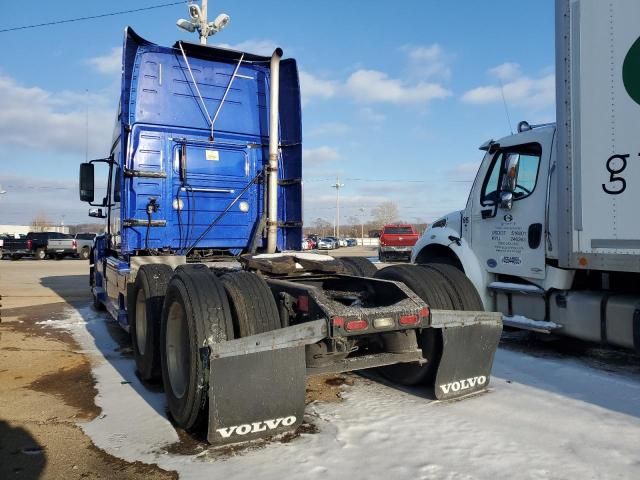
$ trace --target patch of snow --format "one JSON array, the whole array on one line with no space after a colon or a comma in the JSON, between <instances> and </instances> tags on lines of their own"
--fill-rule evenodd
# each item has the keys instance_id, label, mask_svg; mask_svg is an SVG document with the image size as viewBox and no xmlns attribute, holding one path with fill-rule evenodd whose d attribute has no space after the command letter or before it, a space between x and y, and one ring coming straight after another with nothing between
<instances>
[{"instance_id":1,"label":"patch of snow","mask_svg":"<svg viewBox=\"0 0 640 480\"><path fill-rule=\"evenodd\" d=\"M359 377L346 392L342 403L315 403L307 407L307 413L319 429L317 434L306 434L288 443L276 443L221 459L202 454L190 456L164 453L164 447L177 441L176 433L166 418L163 393L149 392L134 375L134 360L113 353L119 346L109 333L104 316L87 308L70 314L65 324L84 349L92 353L98 392L96 402L103 410L103 414L82 427L98 447L124 460L154 463L165 469L178 471L181 479L210 478L258 478L262 480L347 478L354 480L387 477L397 480L407 479L592 478L640 478L640 378L627 378L562 359L535 358L524 353L499 350L496 355L490 392L455 402L441 403L428 400L420 389L399 389Z\"/></svg>"}]
</instances>

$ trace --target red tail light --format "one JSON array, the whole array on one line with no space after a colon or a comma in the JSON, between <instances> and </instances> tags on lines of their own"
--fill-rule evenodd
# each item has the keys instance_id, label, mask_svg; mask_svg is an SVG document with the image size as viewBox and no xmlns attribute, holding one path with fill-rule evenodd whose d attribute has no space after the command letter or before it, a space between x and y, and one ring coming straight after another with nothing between
<instances>
[{"instance_id":1,"label":"red tail light","mask_svg":"<svg viewBox=\"0 0 640 480\"><path fill-rule=\"evenodd\" d=\"M400 325L406 326L409 325L416 325L419 321L418 316L416 315L405 315L401 316L399 321Z\"/></svg>"},{"instance_id":2,"label":"red tail light","mask_svg":"<svg viewBox=\"0 0 640 480\"><path fill-rule=\"evenodd\" d=\"M419 313L419 317L423 317L421 318L428 317L430 313L429 311L429 308L425 307L421 309Z\"/></svg>"},{"instance_id":3,"label":"red tail light","mask_svg":"<svg viewBox=\"0 0 640 480\"><path fill-rule=\"evenodd\" d=\"M344 318L342 317L334 317L332 322L334 327L344 327Z\"/></svg>"},{"instance_id":4,"label":"red tail light","mask_svg":"<svg viewBox=\"0 0 640 480\"><path fill-rule=\"evenodd\" d=\"M363 319L358 319L360 320L350 320L346 322L345 329L348 331L357 331L364 330L368 328L368 323L367 321Z\"/></svg>"},{"instance_id":5,"label":"red tail light","mask_svg":"<svg viewBox=\"0 0 640 480\"><path fill-rule=\"evenodd\" d=\"M297 301L297 307L298 311L303 312L308 312L309 310L309 297L306 295L299 295Z\"/></svg>"},{"instance_id":6,"label":"red tail light","mask_svg":"<svg viewBox=\"0 0 640 480\"><path fill-rule=\"evenodd\" d=\"M32 240L27 240L26 246L27 244L27 249L32 249Z\"/></svg>"}]
</instances>

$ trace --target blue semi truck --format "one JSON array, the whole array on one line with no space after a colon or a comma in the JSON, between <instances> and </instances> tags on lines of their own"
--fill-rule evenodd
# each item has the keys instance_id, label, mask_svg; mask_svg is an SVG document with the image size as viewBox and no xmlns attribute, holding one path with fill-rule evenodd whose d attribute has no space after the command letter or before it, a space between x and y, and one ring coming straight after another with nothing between
<instances>
[{"instance_id":1,"label":"blue semi truck","mask_svg":"<svg viewBox=\"0 0 640 480\"><path fill-rule=\"evenodd\" d=\"M389 380L406 385L430 384L437 399L451 399L486 389L502 327L500 315L484 312L476 290L463 274L448 265L376 267L364 258L340 258L299 252L302 236L302 149L300 89L295 59L282 59L282 50L276 49L271 57L183 42L165 48L145 40L128 27L124 40L121 95L110 156L80 164L80 199L93 206L88 215L106 219L106 233L97 237L90 254L90 282L96 308L105 309L130 333L138 374L145 381L162 380L170 414L177 425L189 431L206 428L211 444L239 442L295 429L303 420L306 376L374 368ZM106 166L106 197L95 201L95 164Z\"/></svg>"}]
</instances>

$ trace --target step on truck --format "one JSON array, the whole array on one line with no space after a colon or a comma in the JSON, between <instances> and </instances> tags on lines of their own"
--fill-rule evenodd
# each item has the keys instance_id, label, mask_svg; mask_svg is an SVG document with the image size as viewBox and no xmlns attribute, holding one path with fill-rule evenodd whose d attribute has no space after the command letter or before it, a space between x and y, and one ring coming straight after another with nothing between
<instances>
[{"instance_id":1,"label":"step on truck","mask_svg":"<svg viewBox=\"0 0 640 480\"><path fill-rule=\"evenodd\" d=\"M143 381L162 380L172 421L189 432L206 426L209 440L214 445L250 440L294 429L303 421L306 376L375 368L388 379L405 385L432 384L437 399L452 399L486 389L502 327L500 315L485 312L473 285L455 269L394 266L379 271L366 258L335 258L299 251L302 239L301 110L298 74L295 59L282 59L282 50L276 49L271 57L178 41L170 48L152 44L127 28L124 41L121 98L110 156L80 165L80 199L92 205L88 215L106 219L105 234L97 235L90 254L90 281L96 309L104 308L130 333L138 374ZM107 196L96 202L94 192L99 181L105 185Z\"/></svg>"},{"instance_id":2,"label":"step on truck","mask_svg":"<svg viewBox=\"0 0 640 480\"><path fill-rule=\"evenodd\" d=\"M476 287L487 309L504 313L504 325L541 332L558 334L640 350L640 225L636 209L640 199L640 139L637 130L640 118L640 4L637 0L556 0L556 124L542 125L519 124L517 134L486 142L481 148L485 152L464 210L452 213L434 222L414 247L411 262L423 265L448 264L464 272Z\"/></svg>"}]
</instances>

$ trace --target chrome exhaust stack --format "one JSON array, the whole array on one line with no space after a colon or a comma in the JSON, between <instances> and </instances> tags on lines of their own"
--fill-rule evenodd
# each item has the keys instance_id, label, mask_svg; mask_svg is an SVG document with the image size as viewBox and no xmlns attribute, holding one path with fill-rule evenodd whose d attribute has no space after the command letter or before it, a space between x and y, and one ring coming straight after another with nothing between
<instances>
[{"instance_id":1,"label":"chrome exhaust stack","mask_svg":"<svg viewBox=\"0 0 640 480\"><path fill-rule=\"evenodd\" d=\"M280 48L276 48L271 56L270 69L270 108L269 131L269 155L267 173L268 173L267 184L267 253L275 253L276 249L278 221L277 215L278 207L278 161L279 127L279 70L280 60L284 51Z\"/></svg>"}]
</instances>

